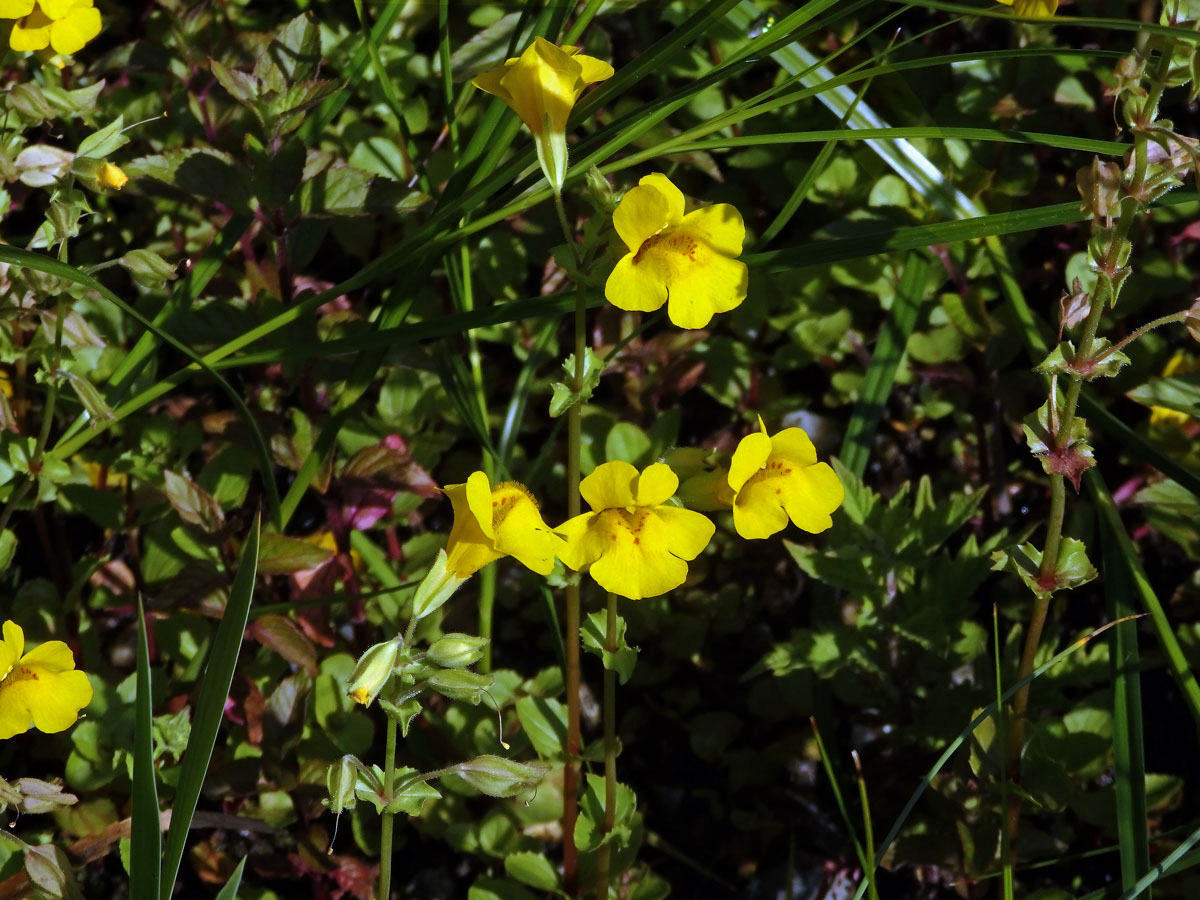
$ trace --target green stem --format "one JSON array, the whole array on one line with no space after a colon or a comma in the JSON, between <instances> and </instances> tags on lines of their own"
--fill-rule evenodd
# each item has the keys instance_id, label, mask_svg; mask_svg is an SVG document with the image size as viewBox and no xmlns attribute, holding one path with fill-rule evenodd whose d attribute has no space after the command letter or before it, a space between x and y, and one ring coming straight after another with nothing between
<instances>
[{"instance_id":1,"label":"green stem","mask_svg":"<svg viewBox=\"0 0 1200 900\"><path fill-rule=\"evenodd\" d=\"M567 712L566 764L564 770L563 805L563 847L564 881L568 894L574 894L577 888L578 872L578 853L574 839L574 829L578 814L580 734L580 585L577 579L566 587L565 636ZM566 468L568 518L574 518L581 513L580 493L581 403L576 403L568 409L568 442ZM578 283L574 324L574 348L575 366L572 379L572 391L579 392L583 385L586 326L586 297L584 285ZM578 265L582 264L561 196L555 192L555 207L564 236Z\"/></svg>"},{"instance_id":2,"label":"green stem","mask_svg":"<svg viewBox=\"0 0 1200 900\"><path fill-rule=\"evenodd\" d=\"M606 837L612 832L615 822L617 782L616 769L617 746L615 701L616 691L616 671L606 666L603 679L603 712L605 779L605 801L602 834ZM596 900L608 900L611 875L611 841L601 845L597 860L597 875ZM607 599L606 648L610 656L617 651L617 595L610 592Z\"/></svg>"},{"instance_id":3,"label":"green stem","mask_svg":"<svg viewBox=\"0 0 1200 900\"><path fill-rule=\"evenodd\" d=\"M391 891L391 877L394 819L395 813L385 811L382 816L381 831L380 872L377 900L389 900ZM384 776L383 783L385 797L391 802L395 773L395 755L397 739L397 722L389 715L387 721Z\"/></svg>"},{"instance_id":4,"label":"green stem","mask_svg":"<svg viewBox=\"0 0 1200 900\"><path fill-rule=\"evenodd\" d=\"M1113 353L1118 351L1147 332L1169 323L1184 321L1188 315L1190 310L1183 310L1152 321L1140 327L1119 342L1111 346L1096 356L1092 361L1093 365L1097 364Z\"/></svg>"}]
</instances>

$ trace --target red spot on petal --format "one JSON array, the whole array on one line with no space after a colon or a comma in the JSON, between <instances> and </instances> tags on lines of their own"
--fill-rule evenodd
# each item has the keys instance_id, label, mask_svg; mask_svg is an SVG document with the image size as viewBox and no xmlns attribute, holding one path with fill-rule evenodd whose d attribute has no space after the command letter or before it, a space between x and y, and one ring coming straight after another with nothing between
<instances>
[{"instance_id":1,"label":"red spot on petal","mask_svg":"<svg viewBox=\"0 0 1200 900\"><path fill-rule=\"evenodd\" d=\"M633 543L636 545L640 544L640 538L635 537Z\"/></svg>"}]
</instances>

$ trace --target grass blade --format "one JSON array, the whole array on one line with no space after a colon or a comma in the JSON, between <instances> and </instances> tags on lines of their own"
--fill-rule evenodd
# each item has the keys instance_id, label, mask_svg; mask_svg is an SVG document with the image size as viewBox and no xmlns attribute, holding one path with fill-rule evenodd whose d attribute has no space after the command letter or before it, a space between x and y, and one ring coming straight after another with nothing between
<instances>
[{"instance_id":1,"label":"grass blade","mask_svg":"<svg viewBox=\"0 0 1200 900\"><path fill-rule=\"evenodd\" d=\"M1120 852L1122 888L1130 888L1150 867L1145 780L1145 762L1136 621L1128 620L1112 629L1109 636L1113 687L1113 747L1115 767L1116 823ZM1127 568L1111 526L1100 528L1102 572L1108 618L1113 619L1127 617L1135 612ZM1117 515L1115 505L1101 478L1089 479L1089 489L1106 522L1110 515Z\"/></svg>"},{"instance_id":2,"label":"grass blade","mask_svg":"<svg viewBox=\"0 0 1200 900\"><path fill-rule=\"evenodd\" d=\"M242 877L247 857L243 857L239 862L236 868L220 891L213 900L236 900Z\"/></svg>"},{"instance_id":3,"label":"grass blade","mask_svg":"<svg viewBox=\"0 0 1200 900\"><path fill-rule=\"evenodd\" d=\"M866 874L871 871L870 861L872 857L864 848L858 837L855 825L849 813L832 764L832 760L826 748L815 717L810 717L810 723L817 746L818 751L837 806L840 814L853 843L860 866Z\"/></svg>"},{"instance_id":4,"label":"grass blade","mask_svg":"<svg viewBox=\"0 0 1200 900\"><path fill-rule=\"evenodd\" d=\"M137 605L138 627L136 674L134 753L133 764L130 863L130 893L133 900L158 900L162 849L160 815L153 758L153 704L150 665L144 610L140 598Z\"/></svg>"},{"instance_id":5,"label":"grass blade","mask_svg":"<svg viewBox=\"0 0 1200 900\"><path fill-rule=\"evenodd\" d=\"M860 479L869 457L874 437L908 340L914 329L925 297L930 262L926 255L911 251L905 262L902 278L887 320L879 335L861 390L850 419L840 454L842 462Z\"/></svg>"},{"instance_id":6,"label":"grass blade","mask_svg":"<svg viewBox=\"0 0 1200 900\"><path fill-rule=\"evenodd\" d=\"M1193 846L1200 842L1200 828L1197 828L1170 854L1120 896L1117 900L1130 900L1143 896L1145 891L1161 876L1169 872L1172 867L1184 857Z\"/></svg>"},{"instance_id":7,"label":"grass blade","mask_svg":"<svg viewBox=\"0 0 1200 900\"><path fill-rule=\"evenodd\" d=\"M224 613L216 632L205 668L193 717L191 735L184 756L170 825L167 836L159 900L170 900L183 855L188 832L218 735L230 686L242 643L255 583L261 524L261 513L256 516L241 552L238 568Z\"/></svg>"},{"instance_id":8,"label":"grass blade","mask_svg":"<svg viewBox=\"0 0 1200 900\"><path fill-rule=\"evenodd\" d=\"M1069 646L1035 669L1027 676L1017 681L1002 694L999 700L982 709L946 748L923 778L921 783L906 803L881 845L874 859L874 866L878 867L914 808L936 776L962 744L972 735L979 725L998 712L1004 702L1010 699L1022 688L1100 635L1121 622L1119 620L1105 624L1074 641ZM868 887L865 879L854 893L853 900L860 900Z\"/></svg>"}]
</instances>

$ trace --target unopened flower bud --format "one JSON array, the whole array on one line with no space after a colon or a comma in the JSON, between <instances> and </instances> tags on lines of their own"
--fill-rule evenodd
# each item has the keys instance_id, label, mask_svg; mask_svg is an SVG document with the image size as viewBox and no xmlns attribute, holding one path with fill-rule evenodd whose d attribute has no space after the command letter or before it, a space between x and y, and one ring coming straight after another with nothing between
<instances>
[{"instance_id":1,"label":"unopened flower bud","mask_svg":"<svg viewBox=\"0 0 1200 900\"><path fill-rule=\"evenodd\" d=\"M432 663L445 668L464 668L473 664L482 658L488 639L464 634L455 633L445 635L430 646L425 657Z\"/></svg>"},{"instance_id":2,"label":"unopened flower bud","mask_svg":"<svg viewBox=\"0 0 1200 900\"><path fill-rule=\"evenodd\" d=\"M100 168L97 174L97 178L102 186L115 190L121 190L129 180L128 177L121 168L109 162L105 162Z\"/></svg>"},{"instance_id":3,"label":"unopened flower bud","mask_svg":"<svg viewBox=\"0 0 1200 900\"><path fill-rule=\"evenodd\" d=\"M346 755L329 767L326 774L327 788L329 793L328 808L336 814L354 808L357 801L356 790L360 774L368 771L362 763L353 755Z\"/></svg>"},{"instance_id":4,"label":"unopened flower bud","mask_svg":"<svg viewBox=\"0 0 1200 900\"><path fill-rule=\"evenodd\" d=\"M594 206L601 212L610 216L617 206L617 202L612 187L605 177L594 164L589 166L585 174L588 192Z\"/></svg>"},{"instance_id":5,"label":"unopened flower bud","mask_svg":"<svg viewBox=\"0 0 1200 900\"><path fill-rule=\"evenodd\" d=\"M452 669L435 672L426 682L430 687L448 698L462 700L475 705L480 702L486 690L492 686L493 682L492 676Z\"/></svg>"},{"instance_id":6,"label":"unopened flower bud","mask_svg":"<svg viewBox=\"0 0 1200 900\"><path fill-rule=\"evenodd\" d=\"M367 707L376 698L394 671L403 642L399 637L389 641L374 645L365 652L358 662L348 681L347 694L356 702Z\"/></svg>"},{"instance_id":7,"label":"unopened flower bud","mask_svg":"<svg viewBox=\"0 0 1200 900\"><path fill-rule=\"evenodd\" d=\"M536 762L522 763L492 755L484 755L457 765L453 768L462 778L482 793L499 798L512 797L537 787L549 771L549 767Z\"/></svg>"},{"instance_id":8,"label":"unopened flower bud","mask_svg":"<svg viewBox=\"0 0 1200 900\"><path fill-rule=\"evenodd\" d=\"M439 609L467 579L458 577L449 567L447 553L443 548L438 554L414 595L412 610L412 615L420 619Z\"/></svg>"},{"instance_id":9,"label":"unopened flower bud","mask_svg":"<svg viewBox=\"0 0 1200 900\"><path fill-rule=\"evenodd\" d=\"M1187 312L1184 323L1189 333L1194 340L1200 342L1200 297L1197 297Z\"/></svg>"}]
</instances>

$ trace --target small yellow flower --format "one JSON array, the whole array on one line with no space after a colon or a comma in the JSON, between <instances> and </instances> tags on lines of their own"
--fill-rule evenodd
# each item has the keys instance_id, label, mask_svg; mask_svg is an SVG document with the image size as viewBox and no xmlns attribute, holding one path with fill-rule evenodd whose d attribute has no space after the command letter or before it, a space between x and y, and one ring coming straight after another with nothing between
<instances>
[{"instance_id":1,"label":"small yellow flower","mask_svg":"<svg viewBox=\"0 0 1200 900\"><path fill-rule=\"evenodd\" d=\"M10 48L19 52L43 50L49 46L58 54L71 54L78 51L99 34L101 27L101 14L94 6L94 0L0 0L0 17L19 19L14 23L10 38Z\"/></svg>"},{"instance_id":2,"label":"small yellow flower","mask_svg":"<svg viewBox=\"0 0 1200 900\"><path fill-rule=\"evenodd\" d=\"M463 484L448 485L443 489L453 505L454 521L447 543L447 569L459 579L465 579L487 564L504 556L512 556L528 568L542 575L549 574L563 542L543 521L536 502L524 486L514 482L505 482L492 487L485 472L477 471Z\"/></svg>"},{"instance_id":3,"label":"small yellow flower","mask_svg":"<svg viewBox=\"0 0 1200 900\"><path fill-rule=\"evenodd\" d=\"M811 533L818 533L832 527L831 513L843 502L843 487L830 465L817 461L814 445L802 429L790 427L770 437L760 416L760 431L744 437L733 454L727 479L734 496L732 505L735 530L745 539L767 538L785 528L789 518L798 527Z\"/></svg>"},{"instance_id":4,"label":"small yellow flower","mask_svg":"<svg viewBox=\"0 0 1200 900\"><path fill-rule=\"evenodd\" d=\"M687 577L687 561L693 560L707 545L715 530L712 522L700 513L665 504L678 487L678 478L666 464L654 463L640 473L631 464L617 461L600 464L579 486L592 511L569 520L557 529L566 539L565 549L558 554L565 564L576 571L587 571L604 590L632 599L658 596L681 585Z\"/></svg>"},{"instance_id":5,"label":"small yellow flower","mask_svg":"<svg viewBox=\"0 0 1200 900\"><path fill-rule=\"evenodd\" d=\"M105 162L100 168L97 174L98 181L105 187L115 190L121 190L129 180L127 175L117 166L109 162Z\"/></svg>"},{"instance_id":6,"label":"small yellow flower","mask_svg":"<svg viewBox=\"0 0 1200 900\"><path fill-rule=\"evenodd\" d=\"M92 699L93 689L84 673L76 670L71 650L61 641L48 641L25 653L23 630L12 621L5 621L2 628L3 638L0 642L0 715L0 739L9 738L33 728L48 733L60 732L71 726Z\"/></svg>"},{"instance_id":7,"label":"small yellow flower","mask_svg":"<svg viewBox=\"0 0 1200 900\"><path fill-rule=\"evenodd\" d=\"M605 294L609 302L621 309L651 311L667 303L669 319L680 328L703 328L715 313L728 311L738 306L746 297L748 278L747 266L735 258L741 253L746 231L740 213L729 204L715 204L684 215L684 194L664 175L656 173L644 177L622 199L613 216L614 227L629 251L617 264L606 283Z\"/></svg>"},{"instance_id":8,"label":"small yellow flower","mask_svg":"<svg viewBox=\"0 0 1200 900\"><path fill-rule=\"evenodd\" d=\"M1030 18L1050 18L1055 14L1059 0L996 0L1005 5L1013 6L1015 15Z\"/></svg>"},{"instance_id":9,"label":"small yellow flower","mask_svg":"<svg viewBox=\"0 0 1200 900\"><path fill-rule=\"evenodd\" d=\"M503 100L522 120L534 136L540 163L552 187L559 193L565 179L567 156L565 132L569 115L580 94L588 85L611 78L615 71L608 63L579 53L579 47L557 45L537 36L520 57L507 59L504 65L477 75L472 82L476 87Z\"/></svg>"}]
</instances>

